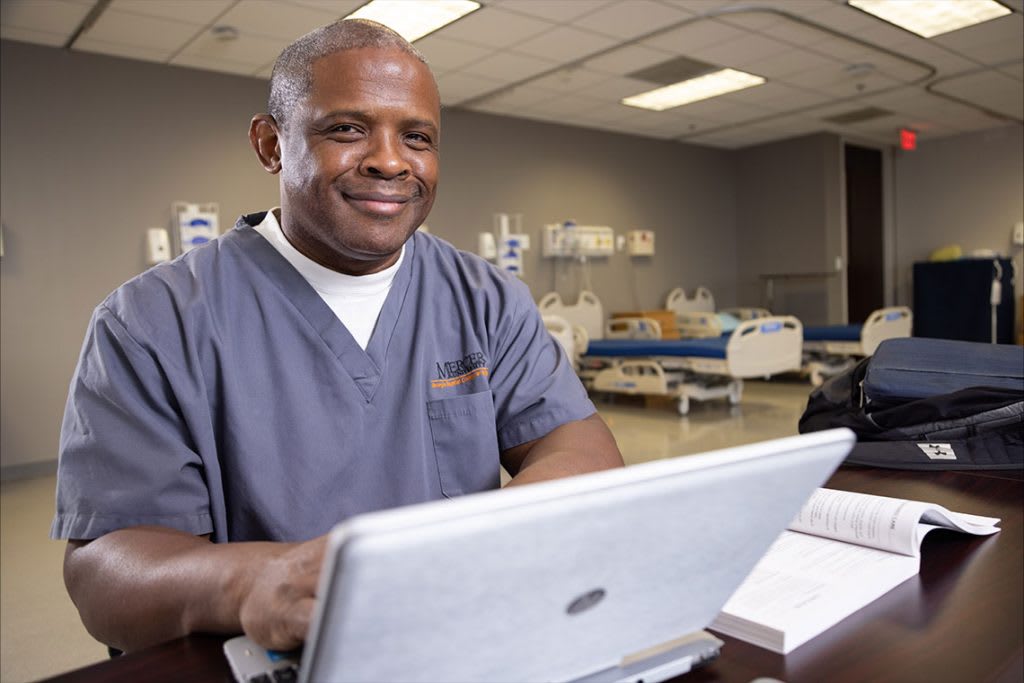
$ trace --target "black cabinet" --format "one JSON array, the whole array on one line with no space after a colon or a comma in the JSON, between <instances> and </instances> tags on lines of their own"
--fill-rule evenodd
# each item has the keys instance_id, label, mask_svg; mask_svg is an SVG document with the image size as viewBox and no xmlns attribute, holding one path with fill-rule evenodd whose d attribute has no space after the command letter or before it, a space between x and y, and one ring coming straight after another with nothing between
<instances>
[{"instance_id":1,"label":"black cabinet","mask_svg":"<svg viewBox=\"0 0 1024 683\"><path fill-rule=\"evenodd\" d=\"M998 279L1001 284L1001 296L995 310L997 343L1013 343L1014 319L1015 313L1013 301L1014 287L1012 262L1008 259L973 258L941 262L918 262L913 265L913 307L915 336L991 343L993 310L991 303L993 280Z\"/></svg>"}]
</instances>

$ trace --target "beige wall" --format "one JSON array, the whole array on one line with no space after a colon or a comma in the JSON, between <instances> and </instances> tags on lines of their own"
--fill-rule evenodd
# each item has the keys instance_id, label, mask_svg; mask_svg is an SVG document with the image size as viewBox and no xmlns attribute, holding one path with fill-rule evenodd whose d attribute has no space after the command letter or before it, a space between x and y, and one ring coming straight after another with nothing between
<instances>
[{"instance_id":1,"label":"beige wall","mask_svg":"<svg viewBox=\"0 0 1024 683\"><path fill-rule=\"evenodd\" d=\"M1024 126L1012 124L1007 126L921 143L914 152L900 152L895 155L895 232L896 296L899 303L912 305L912 266L915 261L927 260L933 250L946 245L958 244L966 255L977 249L990 249L1002 255L1012 257L1017 267L1017 296L1020 297L1024 271L1021 247L1010 245L1013 224L1024 218Z\"/></svg>"},{"instance_id":2,"label":"beige wall","mask_svg":"<svg viewBox=\"0 0 1024 683\"><path fill-rule=\"evenodd\" d=\"M738 287L742 305L770 305L775 313L795 315L806 324L845 323L841 273L828 277L779 278L775 280L775 296L772 302L767 301L765 275L793 276L835 272L835 257L845 257L842 193L842 139L835 134L821 133L751 147L736 152L737 194Z\"/></svg>"}]
</instances>

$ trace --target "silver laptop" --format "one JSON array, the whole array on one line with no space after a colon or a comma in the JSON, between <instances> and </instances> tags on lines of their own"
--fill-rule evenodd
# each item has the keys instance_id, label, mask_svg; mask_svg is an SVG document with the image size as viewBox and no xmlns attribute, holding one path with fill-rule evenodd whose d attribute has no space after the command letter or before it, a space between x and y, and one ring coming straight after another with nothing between
<instances>
[{"instance_id":1,"label":"silver laptop","mask_svg":"<svg viewBox=\"0 0 1024 683\"><path fill-rule=\"evenodd\" d=\"M241 636L225 643L225 652L238 681L270 681L297 675L299 681L467 682L472 681L643 681L651 683L675 677L716 657L721 641L703 631L813 491L825 482L851 448L855 437L846 429L820 432L702 454L668 459L553 481L361 515L338 525L330 534L311 630L301 656L281 658Z\"/></svg>"}]
</instances>

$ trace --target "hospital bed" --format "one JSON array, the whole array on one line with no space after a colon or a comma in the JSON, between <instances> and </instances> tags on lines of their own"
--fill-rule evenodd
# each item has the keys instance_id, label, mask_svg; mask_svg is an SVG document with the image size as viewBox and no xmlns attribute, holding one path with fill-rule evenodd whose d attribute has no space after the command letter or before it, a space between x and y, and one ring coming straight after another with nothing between
<instances>
[{"instance_id":1,"label":"hospital bed","mask_svg":"<svg viewBox=\"0 0 1024 683\"><path fill-rule=\"evenodd\" d=\"M569 322L575 328L580 327L588 339L593 340L604 338L605 324L603 306L597 296L589 290L582 290L578 296L576 303L571 305L565 304L557 292L551 292L543 296L537 303L542 316L557 316Z\"/></svg>"},{"instance_id":2,"label":"hospital bed","mask_svg":"<svg viewBox=\"0 0 1024 683\"><path fill-rule=\"evenodd\" d=\"M657 330L647 325L648 338L641 338L643 328L637 327L633 338L613 338L590 341L585 355L580 359L581 377L590 390L616 393L666 396L676 400L679 415L687 415L691 400L726 398L734 406L742 399L743 379L799 370L801 362L802 326L796 318L786 316L744 321L730 335L711 338L680 340L657 339Z\"/></svg>"},{"instance_id":3,"label":"hospital bed","mask_svg":"<svg viewBox=\"0 0 1024 683\"><path fill-rule=\"evenodd\" d=\"M682 338L697 338L716 337L732 332L742 321L770 317L771 313L767 309L756 307L734 307L717 310L714 298L710 290L702 286L696 289L691 297L681 288L676 288L670 291L666 298L666 308L676 313L677 325Z\"/></svg>"},{"instance_id":4,"label":"hospital bed","mask_svg":"<svg viewBox=\"0 0 1024 683\"><path fill-rule=\"evenodd\" d=\"M828 377L848 369L860 358L872 355L879 344L886 339L910 337L912 328L912 314L909 308L904 306L894 306L875 310L868 316L863 324L814 326L803 327L803 341L804 356L803 371L810 376L813 386L819 386Z\"/></svg>"}]
</instances>

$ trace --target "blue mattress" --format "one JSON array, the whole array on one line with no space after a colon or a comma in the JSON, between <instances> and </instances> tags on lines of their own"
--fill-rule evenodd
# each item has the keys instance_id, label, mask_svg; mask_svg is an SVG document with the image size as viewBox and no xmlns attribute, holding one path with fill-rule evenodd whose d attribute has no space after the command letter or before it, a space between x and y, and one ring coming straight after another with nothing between
<instances>
[{"instance_id":1,"label":"blue mattress","mask_svg":"<svg viewBox=\"0 0 1024 683\"><path fill-rule=\"evenodd\" d=\"M834 325L803 327L803 339L806 341L847 341L858 342L861 338L862 324L853 324L851 325Z\"/></svg>"},{"instance_id":2,"label":"blue mattress","mask_svg":"<svg viewBox=\"0 0 1024 683\"><path fill-rule=\"evenodd\" d=\"M697 357L723 359L727 357L726 348L729 340L727 335L718 338L683 340L595 340L590 342L586 355L599 356L632 357L668 356L681 357Z\"/></svg>"}]
</instances>

